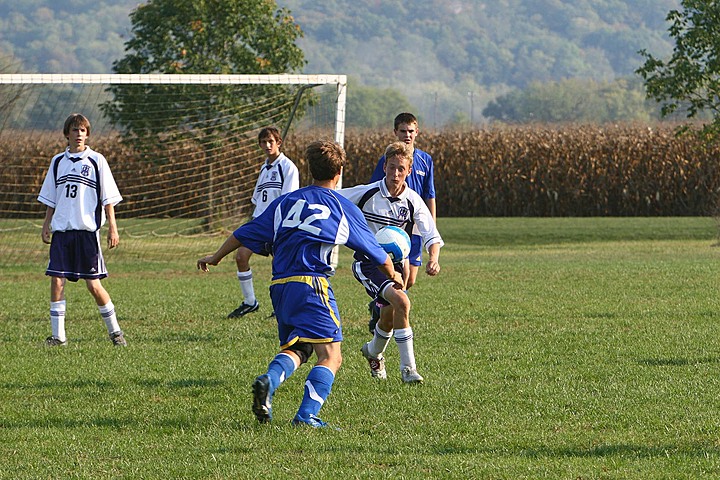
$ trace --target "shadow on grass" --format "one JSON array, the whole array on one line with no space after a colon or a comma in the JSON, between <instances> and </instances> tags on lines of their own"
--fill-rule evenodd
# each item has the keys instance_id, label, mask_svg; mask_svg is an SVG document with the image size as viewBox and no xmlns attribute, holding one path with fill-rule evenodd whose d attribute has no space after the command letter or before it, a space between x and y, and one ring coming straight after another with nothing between
<instances>
[{"instance_id":1,"label":"shadow on grass","mask_svg":"<svg viewBox=\"0 0 720 480\"><path fill-rule=\"evenodd\" d=\"M706 357L704 358L691 359L689 358L650 358L638 360L638 363L642 365L655 367L670 366L683 366L705 364L712 364L720 362L720 358L716 357Z\"/></svg>"},{"instance_id":2,"label":"shadow on grass","mask_svg":"<svg viewBox=\"0 0 720 480\"><path fill-rule=\"evenodd\" d=\"M537 448L524 448L515 453L520 456L535 458L562 458L566 457L581 458L602 458L611 457L634 458L647 458L666 457L670 455L678 455L690 457L705 457L709 454L716 455L720 454L720 450L717 446L705 444L669 445L662 445L650 446L644 445L622 444L614 445L599 445L586 448L579 447Z\"/></svg>"}]
</instances>

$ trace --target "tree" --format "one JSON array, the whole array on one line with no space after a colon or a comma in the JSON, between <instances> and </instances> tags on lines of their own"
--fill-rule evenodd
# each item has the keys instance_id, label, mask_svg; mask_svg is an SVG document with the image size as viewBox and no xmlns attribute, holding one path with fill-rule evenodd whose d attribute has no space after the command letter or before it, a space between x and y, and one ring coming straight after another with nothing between
<instances>
[{"instance_id":1,"label":"tree","mask_svg":"<svg viewBox=\"0 0 720 480\"><path fill-rule=\"evenodd\" d=\"M279 8L274 0L149 0L131 12L132 36L125 44L126 56L112 64L115 73L220 74L275 74L299 72L305 63L303 52L294 44L303 33L286 9ZM180 113L183 126L204 125L204 130L197 139L204 144L218 140L238 122L245 124L263 121L236 114L230 117L219 112L239 112L243 105L264 100L271 109L278 93L294 87L276 86L251 87L213 86L209 99L201 104L191 101L190 94L199 87L188 85L112 85L110 89L115 99L103 106L105 113L132 138L146 146L151 142L157 143L169 135L187 135L192 129L169 128L171 109L175 120Z\"/></svg>"},{"instance_id":2,"label":"tree","mask_svg":"<svg viewBox=\"0 0 720 480\"><path fill-rule=\"evenodd\" d=\"M415 110L401 93L394 89L383 89L356 84L351 80L349 87L347 110L348 126L368 128L385 128L399 112Z\"/></svg>"},{"instance_id":3,"label":"tree","mask_svg":"<svg viewBox=\"0 0 720 480\"><path fill-rule=\"evenodd\" d=\"M647 121L654 114L645 103L645 96L639 81L633 82L623 79L618 79L612 82L600 82L584 79L567 79L559 82L531 83L525 90L509 92L488 103L482 113L485 117L505 122L587 122L600 123L614 121Z\"/></svg>"},{"instance_id":4,"label":"tree","mask_svg":"<svg viewBox=\"0 0 720 480\"><path fill-rule=\"evenodd\" d=\"M676 41L670 60L660 60L642 49L639 53L645 58L645 64L635 71L644 79L648 96L662 104L661 113L664 117L685 109L686 118L698 118L704 112L711 112L712 122L704 124L702 131L715 137L720 131L720 3L703 0L681 0L682 10L671 10L666 18L671 24L668 34Z\"/></svg>"}]
</instances>

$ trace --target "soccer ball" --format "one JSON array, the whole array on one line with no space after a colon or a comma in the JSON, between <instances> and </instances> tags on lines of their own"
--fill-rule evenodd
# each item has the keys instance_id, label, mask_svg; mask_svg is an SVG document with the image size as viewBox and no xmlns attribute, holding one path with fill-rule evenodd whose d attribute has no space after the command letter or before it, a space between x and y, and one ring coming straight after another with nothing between
<instances>
[{"instance_id":1,"label":"soccer ball","mask_svg":"<svg viewBox=\"0 0 720 480\"><path fill-rule=\"evenodd\" d=\"M389 255L394 264L401 262L409 256L411 245L410 238L406 232L400 228L395 226L385 226L378 231L374 236L380 245Z\"/></svg>"}]
</instances>

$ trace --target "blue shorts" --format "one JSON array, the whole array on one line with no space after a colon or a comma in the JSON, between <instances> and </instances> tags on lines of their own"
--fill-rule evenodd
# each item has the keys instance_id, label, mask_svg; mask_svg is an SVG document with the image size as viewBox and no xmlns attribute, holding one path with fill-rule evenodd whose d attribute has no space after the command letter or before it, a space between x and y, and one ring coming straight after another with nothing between
<instances>
[{"instance_id":1,"label":"blue shorts","mask_svg":"<svg viewBox=\"0 0 720 480\"><path fill-rule=\"evenodd\" d=\"M276 279L271 282L270 294L278 325L278 334L280 342L280 348L284 349L298 342L309 343L326 343L341 342L343 338L340 317L332 289L326 277L318 276L293 276L285 278Z\"/></svg>"},{"instance_id":2,"label":"blue shorts","mask_svg":"<svg viewBox=\"0 0 720 480\"><path fill-rule=\"evenodd\" d=\"M422 237L419 235L411 235L411 247L409 255L409 260L410 264L414 266L418 266L422 265Z\"/></svg>"},{"instance_id":3,"label":"blue shorts","mask_svg":"<svg viewBox=\"0 0 720 480\"><path fill-rule=\"evenodd\" d=\"M107 277L107 271L100 245L100 231L93 232L81 230L53 232L50 248L50 259L46 272L46 276L65 278L70 281L76 282L80 279L101 279Z\"/></svg>"},{"instance_id":4,"label":"blue shorts","mask_svg":"<svg viewBox=\"0 0 720 480\"><path fill-rule=\"evenodd\" d=\"M368 295L380 306L390 305L382 296L384 289L395 282L388 279L384 273L380 271L377 267L365 262L355 261L352 265L352 270L355 277L365 288ZM402 263L393 264L396 271L404 274L404 267Z\"/></svg>"}]
</instances>

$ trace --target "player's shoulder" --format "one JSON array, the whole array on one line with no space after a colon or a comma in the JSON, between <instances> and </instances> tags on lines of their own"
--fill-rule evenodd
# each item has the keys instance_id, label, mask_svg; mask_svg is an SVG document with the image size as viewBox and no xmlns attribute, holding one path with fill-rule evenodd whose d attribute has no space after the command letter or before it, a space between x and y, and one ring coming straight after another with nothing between
<instances>
[{"instance_id":1,"label":"player's shoulder","mask_svg":"<svg viewBox=\"0 0 720 480\"><path fill-rule=\"evenodd\" d=\"M423 160L429 163L432 163L432 156L427 152L417 148L415 148L414 152L414 156Z\"/></svg>"}]
</instances>

